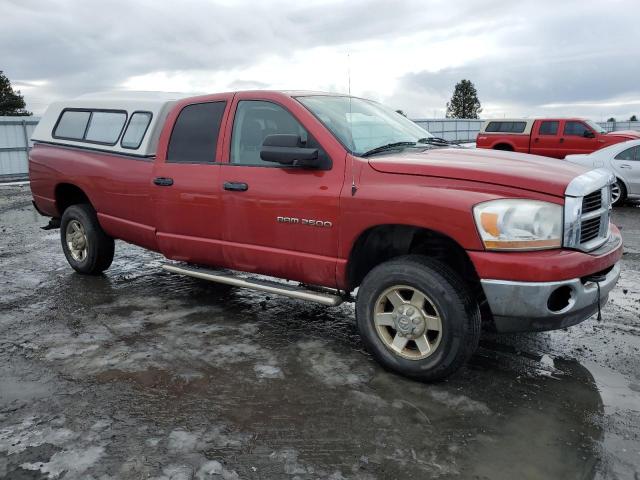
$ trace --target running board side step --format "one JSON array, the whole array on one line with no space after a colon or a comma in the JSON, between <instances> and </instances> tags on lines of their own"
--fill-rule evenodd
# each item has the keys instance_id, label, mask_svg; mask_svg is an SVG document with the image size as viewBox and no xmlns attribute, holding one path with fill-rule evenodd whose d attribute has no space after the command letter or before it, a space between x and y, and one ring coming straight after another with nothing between
<instances>
[{"instance_id":1,"label":"running board side step","mask_svg":"<svg viewBox=\"0 0 640 480\"><path fill-rule=\"evenodd\" d=\"M270 293L303 300L311 301L328 306L336 306L342 303L343 299L340 295L320 292L299 287L291 286L273 281L253 279L247 279L228 273L202 268L186 267L171 265L162 265L163 269L170 272L185 275L218 283Z\"/></svg>"}]
</instances>

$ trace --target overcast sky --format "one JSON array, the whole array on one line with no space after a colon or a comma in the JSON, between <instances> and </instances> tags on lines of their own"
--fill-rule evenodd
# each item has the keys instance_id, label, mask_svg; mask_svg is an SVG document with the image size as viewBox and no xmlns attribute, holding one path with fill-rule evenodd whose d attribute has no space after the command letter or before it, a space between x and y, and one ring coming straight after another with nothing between
<instances>
[{"instance_id":1,"label":"overcast sky","mask_svg":"<svg viewBox=\"0 0 640 480\"><path fill-rule=\"evenodd\" d=\"M306 89L347 92L350 71L352 94L375 98L414 117L442 117L456 81L467 77L476 84L485 117L550 115L584 115L600 121L612 116L627 120L631 114L640 115L640 0L468 1L299 0L294 2L227 0L103 0L0 0L0 68L24 94L29 109L40 114L50 101L94 91L121 89L208 92L260 88Z\"/></svg>"}]
</instances>

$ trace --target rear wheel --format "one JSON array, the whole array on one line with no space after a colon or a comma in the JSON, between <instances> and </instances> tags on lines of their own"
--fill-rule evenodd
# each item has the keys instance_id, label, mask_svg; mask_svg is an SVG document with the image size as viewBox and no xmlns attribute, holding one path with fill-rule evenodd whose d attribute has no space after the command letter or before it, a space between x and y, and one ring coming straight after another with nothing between
<instances>
[{"instance_id":1,"label":"rear wheel","mask_svg":"<svg viewBox=\"0 0 640 480\"><path fill-rule=\"evenodd\" d=\"M429 381L442 379L454 373L474 352L478 344L481 323L478 305L472 300L465 283L455 272L445 265L427 257L411 255L386 262L374 268L364 279L358 293L356 308L357 324L365 346L384 367L407 376Z\"/></svg>"},{"instance_id":2,"label":"rear wheel","mask_svg":"<svg viewBox=\"0 0 640 480\"><path fill-rule=\"evenodd\" d=\"M612 205L617 207L622 205L626 202L627 193L626 188L624 184L620 179L616 178L616 182L612 186L611 192L612 196Z\"/></svg>"},{"instance_id":3,"label":"rear wheel","mask_svg":"<svg viewBox=\"0 0 640 480\"><path fill-rule=\"evenodd\" d=\"M94 209L88 203L69 206L62 215L60 229L62 248L69 264L77 271L83 274L98 275L111 265L114 254L114 240L103 231L99 223Z\"/></svg>"}]
</instances>

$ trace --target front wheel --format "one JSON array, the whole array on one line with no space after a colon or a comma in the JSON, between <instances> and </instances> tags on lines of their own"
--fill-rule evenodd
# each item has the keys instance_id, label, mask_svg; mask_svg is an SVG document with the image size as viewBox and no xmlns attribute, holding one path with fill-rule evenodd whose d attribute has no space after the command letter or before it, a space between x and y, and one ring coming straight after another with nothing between
<instances>
[{"instance_id":1,"label":"front wheel","mask_svg":"<svg viewBox=\"0 0 640 480\"><path fill-rule=\"evenodd\" d=\"M479 341L481 321L477 302L473 301L463 280L450 268L439 262L424 256L410 255L386 262L372 269L362 282L357 296L356 313L358 328L364 343L368 350L384 367L407 376L426 381L440 380L454 373L475 351Z\"/></svg>"},{"instance_id":2,"label":"front wheel","mask_svg":"<svg viewBox=\"0 0 640 480\"><path fill-rule=\"evenodd\" d=\"M627 194L626 188L624 184L620 179L616 178L616 182L612 185L611 190L612 200L612 205L617 207L623 205L626 200Z\"/></svg>"},{"instance_id":3,"label":"front wheel","mask_svg":"<svg viewBox=\"0 0 640 480\"><path fill-rule=\"evenodd\" d=\"M88 203L69 206L64 212L62 216L60 228L62 248L69 264L79 273L93 275L98 275L111 265L114 254L114 240L103 231L99 223L94 209Z\"/></svg>"}]
</instances>

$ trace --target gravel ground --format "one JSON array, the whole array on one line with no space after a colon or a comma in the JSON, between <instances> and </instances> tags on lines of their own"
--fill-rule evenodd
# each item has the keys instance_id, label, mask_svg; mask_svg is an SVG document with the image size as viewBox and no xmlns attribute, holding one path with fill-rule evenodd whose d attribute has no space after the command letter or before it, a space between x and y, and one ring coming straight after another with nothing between
<instances>
[{"instance_id":1,"label":"gravel ground","mask_svg":"<svg viewBox=\"0 0 640 480\"><path fill-rule=\"evenodd\" d=\"M161 272L161 256L118 241L114 264L103 277L91 278L75 274L64 260L57 231L39 230L47 222L31 208L28 186L0 186L0 478L19 479L328 479L453 478L500 479L640 479L640 206L615 209L614 220L622 229L626 247L621 279L598 323L595 318L563 331L506 336L485 335L478 351L467 366L446 382L428 385L385 372L363 350L353 323L353 306L330 308L226 287Z\"/></svg>"}]
</instances>

